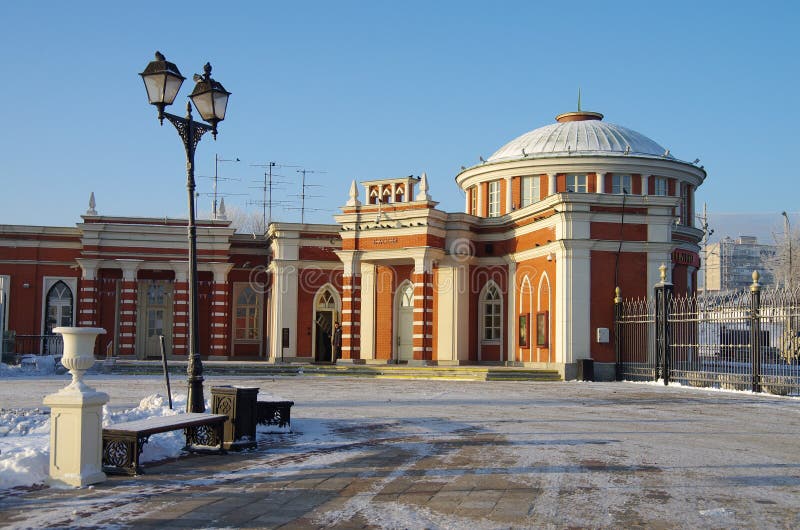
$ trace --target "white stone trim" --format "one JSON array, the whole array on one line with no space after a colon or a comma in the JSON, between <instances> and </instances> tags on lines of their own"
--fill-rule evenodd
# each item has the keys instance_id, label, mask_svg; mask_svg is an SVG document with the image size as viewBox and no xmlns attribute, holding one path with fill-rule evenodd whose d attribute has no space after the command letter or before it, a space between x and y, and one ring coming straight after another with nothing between
<instances>
[{"instance_id":1,"label":"white stone trim","mask_svg":"<svg viewBox=\"0 0 800 530\"><path fill-rule=\"evenodd\" d=\"M79 315L78 306L79 298L78 279L74 277L52 276L44 276L42 280L41 307L40 334L44 335L46 327L47 296L49 291L54 285L60 281L64 283L70 290L72 295L72 305L73 325L76 320L75 315Z\"/></svg>"}]
</instances>

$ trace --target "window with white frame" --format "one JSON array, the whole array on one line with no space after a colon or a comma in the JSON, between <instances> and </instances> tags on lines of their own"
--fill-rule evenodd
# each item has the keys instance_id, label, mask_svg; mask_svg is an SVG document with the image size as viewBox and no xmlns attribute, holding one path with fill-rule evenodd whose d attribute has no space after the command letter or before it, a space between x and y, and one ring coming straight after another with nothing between
<instances>
[{"instance_id":1,"label":"window with white frame","mask_svg":"<svg viewBox=\"0 0 800 530\"><path fill-rule=\"evenodd\" d=\"M588 176L585 174L567 174L566 179L566 184L567 192L578 193L588 193Z\"/></svg>"},{"instance_id":2,"label":"window with white frame","mask_svg":"<svg viewBox=\"0 0 800 530\"><path fill-rule=\"evenodd\" d=\"M667 179L664 177L654 177L654 195L659 196L667 196Z\"/></svg>"},{"instance_id":3,"label":"window with white frame","mask_svg":"<svg viewBox=\"0 0 800 530\"><path fill-rule=\"evenodd\" d=\"M249 285L236 285L234 296L235 305L234 312L234 340L245 341L259 340L261 327L260 325L261 305L261 298L255 290Z\"/></svg>"},{"instance_id":4,"label":"window with white frame","mask_svg":"<svg viewBox=\"0 0 800 530\"><path fill-rule=\"evenodd\" d=\"M470 214L477 216L478 214L477 207L478 187L474 185L471 189L471 195Z\"/></svg>"},{"instance_id":5,"label":"window with white frame","mask_svg":"<svg viewBox=\"0 0 800 530\"><path fill-rule=\"evenodd\" d=\"M528 206L540 200L540 179L538 175L526 176L522 177L521 182L522 193L521 194L521 207Z\"/></svg>"},{"instance_id":6,"label":"window with white frame","mask_svg":"<svg viewBox=\"0 0 800 530\"><path fill-rule=\"evenodd\" d=\"M612 194L621 194L625 193L630 194L632 189L632 176L624 174L613 174L612 177Z\"/></svg>"},{"instance_id":7,"label":"window with white frame","mask_svg":"<svg viewBox=\"0 0 800 530\"><path fill-rule=\"evenodd\" d=\"M45 314L46 318L45 329L45 334L52 334L53 328L73 325L73 295L69 287L64 281L57 281L49 290L46 297L46 307Z\"/></svg>"},{"instance_id":8,"label":"window with white frame","mask_svg":"<svg viewBox=\"0 0 800 530\"><path fill-rule=\"evenodd\" d=\"M482 334L483 341L499 341L501 337L502 309L502 302L499 290L495 284L491 284L486 289L481 300L482 314L482 320L481 324Z\"/></svg>"},{"instance_id":9,"label":"window with white frame","mask_svg":"<svg viewBox=\"0 0 800 530\"><path fill-rule=\"evenodd\" d=\"M493 181L489 183L488 200L488 217L498 217L500 214L500 181Z\"/></svg>"}]
</instances>

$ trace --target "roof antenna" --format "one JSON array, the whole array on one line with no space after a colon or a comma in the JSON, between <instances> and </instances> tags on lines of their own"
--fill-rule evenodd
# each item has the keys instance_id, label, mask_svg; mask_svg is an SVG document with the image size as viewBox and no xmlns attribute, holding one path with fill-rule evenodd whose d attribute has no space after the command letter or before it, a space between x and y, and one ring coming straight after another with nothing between
<instances>
[{"instance_id":1,"label":"roof antenna","mask_svg":"<svg viewBox=\"0 0 800 530\"><path fill-rule=\"evenodd\" d=\"M577 111L580 112L581 112L581 90L579 86L578 91L578 96Z\"/></svg>"}]
</instances>

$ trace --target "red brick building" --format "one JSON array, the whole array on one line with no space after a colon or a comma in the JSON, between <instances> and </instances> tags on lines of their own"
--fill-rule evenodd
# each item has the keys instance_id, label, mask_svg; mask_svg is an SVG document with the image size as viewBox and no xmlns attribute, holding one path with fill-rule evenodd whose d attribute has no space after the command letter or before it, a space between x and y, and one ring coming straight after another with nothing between
<instances>
[{"instance_id":1,"label":"red brick building","mask_svg":"<svg viewBox=\"0 0 800 530\"><path fill-rule=\"evenodd\" d=\"M674 158L669 151L638 132L605 122L598 113L576 112L558 115L557 122L517 137L480 164L463 170L454 179L466 195L463 214L438 210L426 176L372 180L353 187L334 225L272 223L265 235L237 234L226 220L200 221L198 229L200 352L212 358L331 362L330 332L335 321L343 322L342 362L514 363L559 369L570 379L579 359L593 358L600 378L613 373L613 287L618 284L626 296L646 296L659 278L658 266L669 262L676 293L695 290L701 230L694 228L694 192L707 176L703 168ZM56 325L101 326L109 331L98 342L98 351L141 360L159 355L158 336L164 335L170 355L178 358L187 352L187 249L185 220L98 216L92 208L74 228L0 226L0 292L4 293L4 329L32 335L46 334Z\"/></svg>"}]
</instances>

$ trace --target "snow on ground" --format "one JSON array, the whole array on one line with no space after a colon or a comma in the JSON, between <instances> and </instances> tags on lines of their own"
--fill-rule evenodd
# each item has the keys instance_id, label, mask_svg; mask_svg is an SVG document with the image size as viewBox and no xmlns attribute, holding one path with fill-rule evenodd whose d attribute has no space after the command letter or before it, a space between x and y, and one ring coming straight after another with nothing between
<instances>
[{"instance_id":1,"label":"snow on ground","mask_svg":"<svg viewBox=\"0 0 800 530\"><path fill-rule=\"evenodd\" d=\"M206 398L217 384L257 386L274 400L294 400L292 433L259 435L260 447L225 465L180 475L178 480L110 481L92 495L77 495L61 501L66 509L78 511L82 518L59 521L63 526L106 526L111 523L134 524L137 518L157 511L193 491L192 503L206 496L244 495L268 486L270 481L286 483L309 476L334 478L354 473L369 485L336 505L321 505L310 512L308 526L346 526L363 521L380 528L450 528L683 526L688 527L797 527L800 492L800 453L795 442L800 434L800 410L795 399L749 393L630 383L566 383L410 381L301 377L207 377ZM444 513L410 495L392 498L385 493L404 481L423 485L451 484L453 495L486 488L490 493L519 491L526 496L514 502L533 505L515 524L504 523L496 511ZM168 412L158 393L164 384L157 376L89 376L88 384L113 397L105 413L119 421ZM39 436L47 415L34 409L42 397L65 385L63 377L30 377L23 392L19 392L18 380L0 381L0 402L16 419L0 440ZM23 528L52 524L44 510L29 510ZM380 466L386 457L397 464L385 469ZM479 497L474 505L492 504L488 497ZM185 388L185 382L173 381L173 388ZM219 520L211 526L230 526Z\"/></svg>"},{"instance_id":2,"label":"snow on ground","mask_svg":"<svg viewBox=\"0 0 800 530\"><path fill-rule=\"evenodd\" d=\"M1 400L0 405L0 490L21 486L31 486L45 483L48 477L50 421L49 411L43 408L26 409L22 408L5 409ZM137 406L119 410L106 405L103 410L103 426L161 416L168 416L185 412L187 395L172 393L173 409L169 408L168 400L163 394L152 394L142 398ZM45 378L54 382L69 382L70 375L56 374L53 356L37 356L30 362L14 366L0 363L0 382L6 378L15 380L13 388L17 389L21 378L39 379ZM182 431L172 431L151 436L140 457L142 464L179 456L185 444L185 439ZM329 437L330 430L321 426L308 429L308 442L315 443ZM258 433L272 433L287 432L289 428L258 425ZM259 392L259 399L281 401L286 399L264 392ZM206 409L210 411L211 403L207 398Z\"/></svg>"},{"instance_id":3,"label":"snow on ground","mask_svg":"<svg viewBox=\"0 0 800 530\"><path fill-rule=\"evenodd\" d=\"M31 486L44 483L47 479L49 467L50 418L49 412L36 408L32 410L18 409L0 410L0 490L20 486ZM142 399L137 407L123 410L112 411L106 406L103 411L104 415L103 426L157 416L167 416L177 414L186 408L186 395L173 395L174 410L170 409L166 398L158 394L153 394ZM152 436L145 446L140 458L142 462L150 462L180 455L185 442L181 430Z\"/></svg>"}]
</instances>

